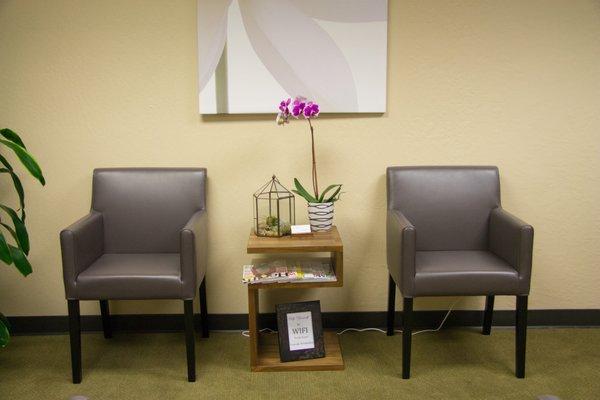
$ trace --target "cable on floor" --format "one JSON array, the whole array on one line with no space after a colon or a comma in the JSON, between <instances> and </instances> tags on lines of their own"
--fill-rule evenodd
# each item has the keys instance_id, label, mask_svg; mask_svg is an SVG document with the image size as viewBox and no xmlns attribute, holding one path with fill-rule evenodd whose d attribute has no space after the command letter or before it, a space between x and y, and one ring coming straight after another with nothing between
<instances>
[{"instance_id":1,"label":"cable on floor","mask_svg":"<svg viewBox=\"0 0 600 400\"><path fill-rule=\"evenodd\" d=\"M432 332L436 332L440 331L459 299L456 299L451 305L438 327L434 329L428 329L417 331L412 333L413 336L421 333ZM375 331L383 333L388 333L384 330L379 328L371 327L366 328L346 328L341 331L337 332L337 335L341 335L347 332L358 332ZM278 332L269 328L264 328L259 331L261 333L265 332L270 333L276 333ZM249 337L249 331L246 330L241 333L243 337ZM395 332L402 333L402 330L397 329L393 331Z\"/></svg>"},{"instance_id":2,"label":"cable on floor","mask_svg":"<svg viewBox=\"0 0 600 400\"><path fill-rule=\"evenodd\" d=\"M441 329L458 301L457 298L451 305L438 327L434 329L428 329L417 331L412 333L413 336L421 333L430 332L437 332ZM337 333L339 336L347 332L356 332L375 331L383 333L387 333L385 330L377 328L369 327L371 328L347 328ZM394 330L394 332L402 333L402 330Z\"/></svg>"},{"instance_id":3,"label":"cable on floor","mask_svg":"<svg viewBox=\"0 0 600 400\"><path fill-rule=\"evenodd\" d=\"M274 333L278 332L269 328L264 328L259 330L260 333L266 332L269 333ZM249 337L249 331L247 330L241 332L242 336L247 337Z\"/></svg>"}]
</instances>

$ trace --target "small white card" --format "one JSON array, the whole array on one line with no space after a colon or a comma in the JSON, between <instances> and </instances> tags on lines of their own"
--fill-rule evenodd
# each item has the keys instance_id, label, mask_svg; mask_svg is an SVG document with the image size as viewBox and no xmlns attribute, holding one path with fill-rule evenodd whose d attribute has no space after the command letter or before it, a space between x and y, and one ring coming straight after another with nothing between
<instances>
[{"instance_id":1,"label":"small white card","mask_svg":"<svg viewBox=\"0 0 600 400\"><path fill-rule=\"evenodd\" d=\"M304 312L292 313L287 313L287 320L289 343L290 352L299 350L312 349L315 347L312 319L312 314L309 310Z\"/></svg>"},{"instance_id":2,"label":"small white card","mask_svg":"<svg viewBox=\"0 0 600 400\"><path fill-rule=\"evenodd\" d=\"M310 234L311 232L311 230L310 225L292 225L291 228L291 233L292 235L303 234Z\"/></svg>"}]
</instances>

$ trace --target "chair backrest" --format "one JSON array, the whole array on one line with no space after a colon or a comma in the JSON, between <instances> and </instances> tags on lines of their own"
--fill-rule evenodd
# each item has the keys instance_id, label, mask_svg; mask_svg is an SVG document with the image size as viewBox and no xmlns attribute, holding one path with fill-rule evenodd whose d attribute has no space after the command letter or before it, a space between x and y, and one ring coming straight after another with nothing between
<instances>
[{"instance_id":1,"label":"chair backrest","mask_svg":"<svg viewBox=\"0 0 600 400\"><path fill-rule=\"evenodd\" d=\"M92 209L102 213L104 226L104 252L109 253L176 253L180 251L179 232L195 212L205 208L205 193L206 169L202 168L108 168L94 170L92 200Z\"/></svg>"},{"instance_id":2,"label":"chair backrest","mask_svg":"<svg viewBox=\"0 0 600 400\"><path fill-rule=\"evenodd\" d=\"M498 167L485 166L453 167L430 167L391 167L387 169L387 194L388 208L400 210L416 228L416 251L453 250L482 250L488 248L488 230L490 211L500 205L500 190Z\"/></svg>"}]
</instances>

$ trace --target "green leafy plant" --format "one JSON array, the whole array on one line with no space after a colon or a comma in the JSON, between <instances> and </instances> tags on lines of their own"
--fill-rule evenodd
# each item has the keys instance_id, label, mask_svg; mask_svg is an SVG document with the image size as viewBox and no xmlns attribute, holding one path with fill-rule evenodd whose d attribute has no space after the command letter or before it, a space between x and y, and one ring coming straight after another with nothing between
<instances>
[{"instance_id":1,"label":"green leafy plant","mask_svg":"<svg viewBox=\"0 0 600 400\"><path fill-rule=\"evenodd\" d=\"M315 195L310 194L301 184L295 177L294 182L296 189L292 191L307 200L307 202L314 203L324 203L333 202L338 201L341 193L342 184L335 184L328 186L319 196L316 191Z\"/></svg>"},{"instance_id":2,"label":"green leafy plant","mask_svg":"<svg viewBox=\"0 0 600 400\"><path fill-rule=\"evenodd\" d=\"M29 238L25 223L26 216L25 209L25 193L20 179L7 159L0 153L0 174L10 176L19 199L19 206L17 210L0 203L0 261L7 265L14 265L23 276L29 275L32 271L32 267L27 258L30 248ZM7 128L0 130L0 148L4 147L12 151L31 175L45 186L45 181L42 171L35 159L27 150L25 145L17 133ZM6 317L0 313L0 347L7 346L10 336L10 326ZM12 240L12 244L3 233L7 232Z\"/></svg>"}]
</instances>

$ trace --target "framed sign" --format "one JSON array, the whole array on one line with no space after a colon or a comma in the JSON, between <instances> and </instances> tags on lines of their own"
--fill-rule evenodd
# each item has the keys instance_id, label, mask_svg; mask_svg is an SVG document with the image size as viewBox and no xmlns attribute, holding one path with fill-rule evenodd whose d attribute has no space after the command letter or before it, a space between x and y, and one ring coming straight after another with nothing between
<instances>
[{"instance_id":1,"label":"framed sign","mask_svg":"<svg viewBox=\"0 0 600 400\"><path fill-rule=\"evenodd\" d=\"M293 361L325 357L323 333L320 305L320 301L305 302L282 304L276 306L280 357L282 362Z\"/></svg>"}]
</instances>

